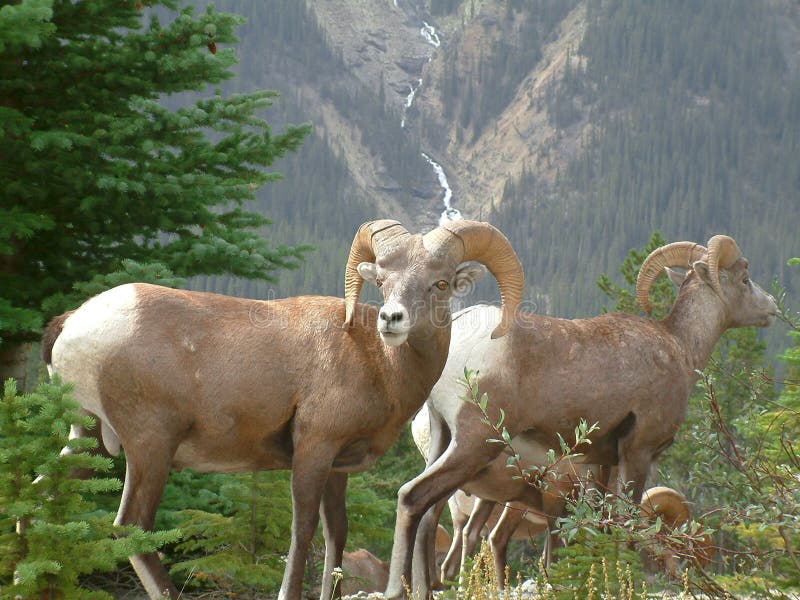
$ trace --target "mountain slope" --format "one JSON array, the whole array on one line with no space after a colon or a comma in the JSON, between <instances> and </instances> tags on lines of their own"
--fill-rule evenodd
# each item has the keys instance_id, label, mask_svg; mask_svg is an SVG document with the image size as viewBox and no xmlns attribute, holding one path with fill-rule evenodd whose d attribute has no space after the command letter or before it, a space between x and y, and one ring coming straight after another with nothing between
<instances>
[{"instance_id":1,"label":"mountain slope","mask_svg":"<svg viewBox=\"0 0 800 600\"><path fill-rule=\"evenodd\" d=\"M393 217L422 232L435 226L443 210L444 191L426 155L441 166L453 195L452 203L466 218L489 218L508 234L527 267L530 299L538 298L540 308L566 317L596 313L604 302L594 283L602 272L613 272L631 247L642 246L656 227L669 239L705 240L719 231L734 235L753 262L756 279L766 283L776 275L793 290L800 289L797 275L784 267L786 257L800 254L796 233L800 215L800 45L800 8L790 1L715 0L707 3L550 0L463 1L453 0L314 1L274 0L262 3L221 0L218 8L244 14L249 20L241 32L241 65L234 86L275 88L284 95L267 117L272 122L311 121L315 130L299 157L288 157L274 167L288 177L267 187L259 206L277 225L267 233L287 242L306 241L320 247L301 272L282 275L278 295L305 292L340 294L343 259L357 223L370 218ZM237 282L230 291L264 295Z\"/></svg>"}]
</instances>

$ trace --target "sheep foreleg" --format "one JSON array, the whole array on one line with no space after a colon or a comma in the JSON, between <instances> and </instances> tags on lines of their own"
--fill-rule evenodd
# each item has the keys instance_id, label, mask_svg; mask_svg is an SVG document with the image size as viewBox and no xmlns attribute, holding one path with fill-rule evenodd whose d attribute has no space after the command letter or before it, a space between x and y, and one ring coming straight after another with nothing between
<instances>
[{"instance_id":1,"label":"sheep foreleg","mask_svg":"<svg viewBox=\"0 0 800 600\"><path fill-rule=\"evenodd\" d=\"M433 504L449 496L459 487L499 454L502 449L494 445L482 444L475 448L468 448L451 443L443 454L421 474L401 487L398 494L398 508L390 568L389 580L385 597L389 599L402 598L405 594L403 582L411 586L412 594L425 600L431 597L427 566L421 562L413 574L418 578L411 582L412 555L418 547L414 543L422 517Z\"/></svg>"},{"instance_id":2,"label":"sheep foreleg","mask_svg":"<svg viewBox=\"0 0 800 600\"><path fill-rule=\"evenodd\" d=\"M326 548L325 555L325 564L323 574L320 600L329 600L333 598L339 598L341 594L341 580L333 577L334 568L342 566L342 557L348 530L348 524L346 510L346 499L347 473L332 472L329 476L323 495L320 511Z\"/></svg>"},{"instance_id":3,"label":"sheep foreleg","mask_svg":"<svg viewBox=\"0 0 800 600\"><path fill-rule=\"evenodd\" d=\"M475 498L474 504L468 520L462 532L462 538L461 571L459 574L459 589L465 586L463 570L467 559L473 554L481 537L482 531L496 504L495 502L479 498Z\"/></svg>"},{"instance_id":4,"label":"sheep foreleg","mask_svg":"<svg viewBox=\"0 0 800 600\"><path fill-rule=\"evenodd\" d=\"M292 463L291 488L293 509L291 539L286 566L278 600L301 600L304 573L309 547L318 524L321 499L329 477L335 451L327 452L319 445L296 443Z\"/></svg>"}]
</instances>

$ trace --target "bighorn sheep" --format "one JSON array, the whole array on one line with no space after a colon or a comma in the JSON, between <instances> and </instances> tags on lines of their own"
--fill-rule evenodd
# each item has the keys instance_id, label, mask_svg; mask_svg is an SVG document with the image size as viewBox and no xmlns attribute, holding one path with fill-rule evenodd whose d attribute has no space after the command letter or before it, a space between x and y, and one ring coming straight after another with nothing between
<instances>
[{"instance_id":1,"label":"bighorn sheep","mask_svg":"<svg viewBox=\"0 0 800 600\"><path fill-rule=\"evenodd\" d=\"M531 510L522 503L511 502L504 505L472 496L459 489L447 501L453 523L453 540L441 567L441 577L443 581L452 581L457 577L466 557L472 555L481 538L486 538L490 545L494 561L495 571L501 590L505 587L505 571L508 543L513 540L528 540L549 530L548 519L540 512Z\"/></svg>"},{"instance_id":2,"label":"bighorn sheep","mask_svg":"<svg viewBox=\"0 0 800 600\"><path fill-rule=\"evenodd\" d=\"M488 393L490 416L497 422L501 408L505 415L504 424L512 438L519 435L546 448L558 448L557 433L568 439L580 420L601 425L591 436L592 445L584 449L586 464L619 465L619 480L630 483L633 501L640 502L649 466L670 444L685 415L688 396L721 334L730 327L769 326L774 320L777 309L774 299L749 279L748 264L732 237L714 236L706 247L692 242L671 243L652 252L642 265L637 284L637 298L648 311L648 293L655 278L667 266L688 268L670 314L661 322L624 313L606 314L589 319L566 320L531 314L519 314L508 336L493 341L488 334L499 315L493 307L471 307L455 319L449 359L441 378L428 400L431 424L431 454L425 471L400 488L393 550L386 596L393 599L404 595L402 579L412 580L411 590L424 598L430 597L427 551L429 532L438 517L435 505L472 480L503 450L498 444L485 443L494 433L482 421L476 406L454 399L450 382L463 375L464 367L479 371L478 390ZM507 501L501 496L491 500Z\"/></svg>"},{"instance_id":3,"label":"bighorn sheep","mask_svg":"<svg viewBox=\"0 0 800 600\"><path fill-rule=\"evenodd\" d=\"M520 527L550 532L545 541L545 561L549 565L550 555L559 538L554 532L555 519L563 514L566 504L566 497L574 491L575 487L593 478L585 466L562 461L547 480L547 489L543 492L533 487L525 480L512 478L513 472L508 469L505 455L500 455L481 470L479 477L465 483L447 500L453 521L454 539L439 573L431 569L430 574L433 586L438 587L442 580L454 580L464 560L473 553L480 539L483 528L489 521L492 532L489 540L502 585L504 581L502 574L506 561L506 548L512 534ZM421 454L428 462L431 435L429 410L426 403L412 420L412 436ZM520 463L525 466L545 464L547 449L541 447L533 440L518 435L511 441L520 456ZM450 389L452 401L460 403L463 385L454 379ZM501 517L498 503L510 502ZM441 502L436 507L437 520L443 506ZM443 380L434 387L447 386ZM469 508L465 518L464 511L468 504ZM494 526L500 518L500 528Z\"/></svg>"},{"instance_id":4,"label":"bighorn sheep","mask_svg":"<svg viewBox=\"0 0 800 600\"><path fill-rule=\"evenodd\" d=\"M480 504L481 500L458 489L448 501L453 523L453 541L442 568L442 577L451 580L457 576L463 563L462 548L456 533L463 529L464 556L472 554L481 536L488 539L494 559L495 574L502 590L505 586L507 546L511 540L529 540L537 535L548 531L548 520L538 513L530 512L526 506L520 503L508 503L504 506L491 502ZM669 487L657 486L644 491L640 506L644 516L651 520L661 517L663 524L670 530L676 529L691 519L691 512L688 503L682 494ZM655 552L651 546L643 553L646 562L654 568L663 570L673 576L680 575L680 564L677 557L666 548ZM702 566L709 562L710 539L704 536L694 545L690 558ZM480 510L487 505L488 510ZM472 532L466 524L471 524Z\"/></svg>"},{"instance_id":5,"label":"bighorn sheep","mask_svg":"<svg viewBox=\"0 0 800 600\"><path fill-rule=\"evenodd\" d=\"M344 552L342 561L343 577L341 586L343 595L350 596L360 592L376 592L384 590L388 580L388 562L382 561L366 549L362 548L352 552Z\"/></svg>"},{"instance_id":6,"label":"bighorn sheep","mask_svg":"<svg viewBox=\"0 0 800 600\"><path fill-rule=\"evenodd\" d=\"M450 337L449 299L483 268L461 262L482 261L499 281L504 316L494 335L503 335L513 321L523 288L522 268L507 239L490 224L466 221L449 223L423 235L411 235L397 221L381 220L362 224L354 239L345 271L345 299L309 296L270 301L260 301L139 284L122 285L94 297L73 312L54 319L45 337L43 358L63 380L75 382L74 395L85 409L98 417L105 446L110 450L125 449L127 461L125 483L116 522L150 529L171 467L211 472L238 472L262 469L292 469L293 518L291 542L279 599L299 600L308 548L321 514L326 547L322 598L338 593L331 574L341 561L347 530L345 495L347 473L368 469L397 438L405 423L421 407L445 364ZM132 556L131 561L151 598L178 595L156 553ZM385 304L379 308L356 302L364 279L380 286Z\"/></svg>"}]
</instances>

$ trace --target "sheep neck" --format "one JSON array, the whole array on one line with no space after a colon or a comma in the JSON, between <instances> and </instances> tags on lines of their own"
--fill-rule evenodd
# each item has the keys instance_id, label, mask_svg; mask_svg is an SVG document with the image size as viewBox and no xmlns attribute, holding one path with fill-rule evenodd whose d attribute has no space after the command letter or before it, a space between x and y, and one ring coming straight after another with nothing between
<instances>
[{"instance_id":1,"label":"sheep neck","mask_svg":"<svg viewBox=\"0 0 800 600\"><path fill-rule=\"evenodd\" d=\"M396 348L384 347L388 366L401 380L397 382L404 391L400 399L413 399L408 406L398 406L399 412L404 414L403 421L411 417L422 405L441 374L445 364L449 348L451 329L449 325L433 327L420 331L412 331L406 343ZM413 389L415 393L408 393Z\"/></svg>"},{"instance_id":2,"label":"sheep neck","mask_svg":"<svg viewBox=\"0 0 800 600\"><path fill-rule=\"evenodd\" d=\"M449 322L446 326L434 327L430 330L420 333L412 333L407 340L410 349L419 359L424 364L436 365L440 363L443 367L447 356L449 348L451 329Z\"/></svg>"},{"instance_id":3,"label":"sheep neck","mask_svg":"<svg viewBox=\"0 0 800 600\"><path fill-rule=\"evenodd\" d=\"M669 315L664 319L663 324L681 343L685 350L692 371L704 369L718 341L727 328L725 309L719 298L708 286L695 284L686 287L680 292Z\"/></svg>"}]
</instances>

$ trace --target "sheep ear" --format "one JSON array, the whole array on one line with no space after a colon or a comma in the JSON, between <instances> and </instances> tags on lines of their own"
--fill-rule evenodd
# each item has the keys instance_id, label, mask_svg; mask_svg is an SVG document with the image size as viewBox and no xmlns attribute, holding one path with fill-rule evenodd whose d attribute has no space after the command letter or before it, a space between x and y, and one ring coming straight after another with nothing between
<instances>
[{"instance_id":1,"label":"sheep ear","mask_svg":"<svg viewBox=\"0 0 800 600\"><path fill-rule=\"evenodd\" d=\"M698 275L703 281L709 285L713 285L712 283L713 279L710 272L710 268L707 262L699 260L692 264L692 268Z\"/></svg>"},{"instance_id":2,"label":"sheep ear","mask_svg":"<svg viewBox=\"0 0 800 600\"><path fill-rule=\"evenodd\" d=\"M685 273L680 272L675 270L668 267L665 267L664 269L669 279L676 288L680 288L685 278Z\"/></svg>"},{"instance_id":3,"label":"sheep ear","mask_svg":"<svg viewBox=\"0 0 800 600\"><path fill-rule=\"evenodd\" d=\"M377 279L377 268L375 263L362 262L357 265L357 271L364 280L374 284Z\"/></svg>"},{"instance_id":4,"label":"sheep ear","mask_svg":"<svg viewBox=\"0 0 800 600\"><path fill-rule=\"evenodd\" d=\"M464 295L473 289L477 281L485 275L487 271L486 267L479 263L475 262L467 262L457 268L454 283L454 290L457 295Z\"/></svg>"}]
</instances>

